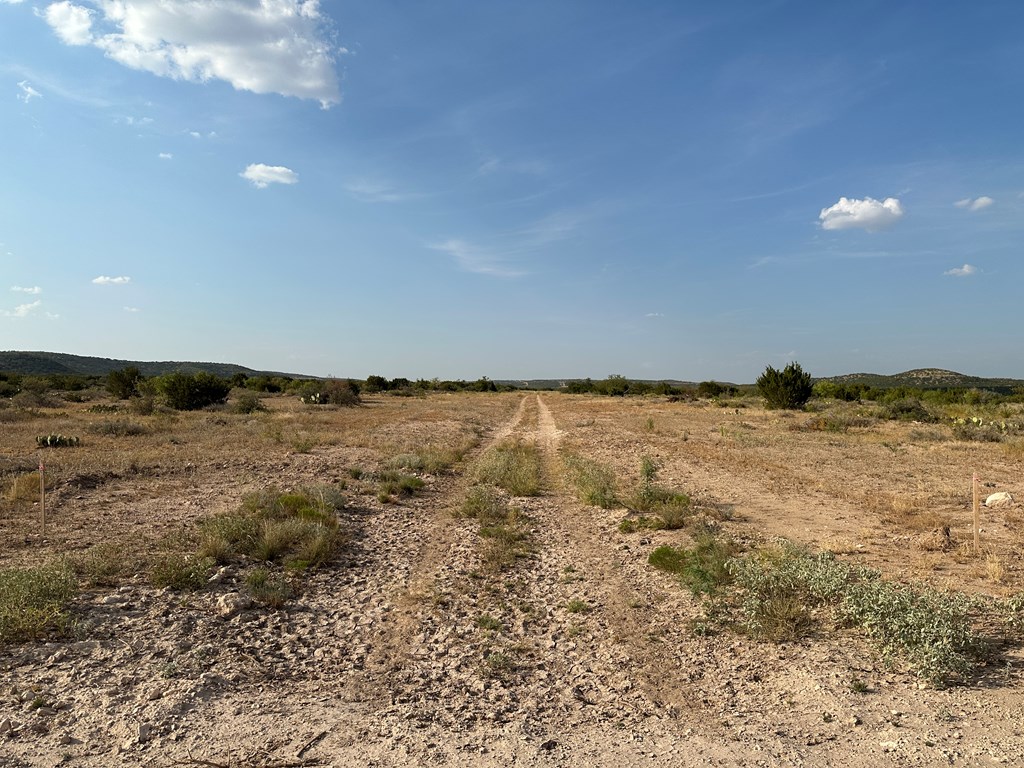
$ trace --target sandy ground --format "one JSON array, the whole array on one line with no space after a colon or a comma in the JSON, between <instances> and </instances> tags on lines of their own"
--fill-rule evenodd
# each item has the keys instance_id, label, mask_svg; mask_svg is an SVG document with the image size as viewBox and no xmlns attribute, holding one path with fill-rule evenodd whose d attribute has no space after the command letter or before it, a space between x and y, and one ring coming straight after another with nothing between
<instances>
[{"instance_id":1,"label":"sandy ground","mask_svg":"<svg viewBox=\"0 0 1024 768\"><path fill-rule=\"evenodd\" d=\"M0 564L18 564L106 540L148 540L205 515L233 508L250 489L343 481L353 465L369 469L423 440L474 445L456 471L425 476L426 490L398 503L380 503L370 487L350 482L344 520L356 537L339 562L312 575L299 595L281 610L226 608L223 598L239 588L240 575L228 568L208 590L185 594L153 588L142 575L82 593L73 607L79 625L73 636L0 649L0 765L392 766L397 765L543 766L726 765L1024 765L1024 659L1015 645L970 684L937 691L883 662L859 635L834 633L776 646L730 632L698 637L690 628L702 606L671 577L648 566L647 555L660 543L687 543L688 531L618 532L626 509L604 510L579 504L563 481L559 451L572 450L614 468L623 489L636 482L642 455L660 462L659 482L688 491L736 538L760 542L778 534L906 578L997 596L1021 589L1020 507L985 513L986 558L970 557L970 473L978 470L995 489L1020 493L1021 460L991 444L966 444L913 434L914 427L880 422L842 435L789 429L806 416L658 401L627 401L545 394L403 400L383 397L321 426L287 410L221 427L251 436L250 450L226 452L209 445L183 422L166 430L156 450L135 450L107 473L67 457L45 540L32 531L31 506L6 510ZM544 457L547 490L540 496L514 500L529 518L535 553L498 577L482 572L476 523L452 516L464 497L477 458L495 441L512 438L537 443ZM283 423L287 434L313 433L315 445L295 450L274 431ZM951 529L943 548L926 546L935 524ZM7 463L29 460L11 451Z\"/></svg>"}]
</instances>

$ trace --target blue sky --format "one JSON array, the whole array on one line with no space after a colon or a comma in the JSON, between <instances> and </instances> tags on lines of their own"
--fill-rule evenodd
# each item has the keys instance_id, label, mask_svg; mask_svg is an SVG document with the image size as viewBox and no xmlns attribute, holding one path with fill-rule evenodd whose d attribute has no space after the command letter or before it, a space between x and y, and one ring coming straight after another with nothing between
<instances>
[{"instance_id":1,"label":"blue sky","mask_svg":"<svg viewBox=\"0 0 1024 768\"><path fill-rule=\"evenodd\" d=\"M815 376L939 366L977 375L1024 377L1021 244L1024 233L1024 4L1017 2L611 2L604 0L433 1L161 0L0 1L0 349L44 350L139 360L207 360L316 375L448 378L629 377L752 382L764 368L796 359Z\"/></svg>"}]
</instances>

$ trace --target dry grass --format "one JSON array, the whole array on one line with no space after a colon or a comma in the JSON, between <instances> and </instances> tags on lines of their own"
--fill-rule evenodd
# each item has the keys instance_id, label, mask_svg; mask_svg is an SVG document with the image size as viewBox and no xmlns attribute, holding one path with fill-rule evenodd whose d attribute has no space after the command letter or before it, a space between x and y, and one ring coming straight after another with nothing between
<instances>
[{"instance_id":1,"label":"dry grass","mask_svg":"<svg viewBox=\"0 0 1024 768\"><path fill-rule=\"evenodd\" d=\"M345 480L339 467L358 466L374 477L396 453L417 453L424 473L452 467L488 433L510 417L522 397L516 394L483 396L438 394L422 398L368 397L360 408L306 408L294 396L264 396L267 411L241 415L228 408L184 413L156 411L140 414L117 402L60 403L54 408L0 408L0 539L14 543L0 550L0 566L22 564L107 541L127 541L147 555L156 554L150 542L203 516L235 508L245 494L273 484L294 486ZM34 470L41 454L46 463L48 530L46 542L38 541L38 480ZM39 451L35 437L50 433L78 434L86 437L81 446ZM364 492L371 500L378 490L367 482Z\"/></svg>"}]
</instances>

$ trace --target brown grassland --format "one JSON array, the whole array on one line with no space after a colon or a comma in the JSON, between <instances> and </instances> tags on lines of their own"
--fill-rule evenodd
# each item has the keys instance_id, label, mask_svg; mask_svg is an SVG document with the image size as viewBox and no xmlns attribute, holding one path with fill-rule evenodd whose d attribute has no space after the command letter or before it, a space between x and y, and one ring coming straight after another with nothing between
<instances>
[{"instance_id":1,"label":"brown grassland","mask_svg":"<svg viewBox=\"0 0 1024 768\"><path fill-rule=\"evenodd\" d=\"M868 404L830 404L821 412L766 411L755 398L674 403L665 398L610 398L545 392L366 397L359 407L306 406L293 397L267 396L264 411L238 413L231 407L143 415L106 398L34 409L0 406L0 602L0 664L0 765L637 765L665 759L672 765L1019 765L1024 754L1024 505L1024 437L987 442L957 440L949 423L887 422ZM760 595L754 578L813 561L849 567L852 581L898 585L858 599L886 602L920 591L936 601L907 603L949 636L939 614L963 605L969 642L942 636L905 654L914 626L894 641L877 617L780 576ZM1012 505L981 509L980 552L974 550L971 478L976 471L985 496L1008 490ZM53 583L56 598L42 607L16 602L16 579ZM37 436L78 436L77 446L37 448ZM45 466L46 531L42 532L38 463Z\"/></svg>"}]
</instances>

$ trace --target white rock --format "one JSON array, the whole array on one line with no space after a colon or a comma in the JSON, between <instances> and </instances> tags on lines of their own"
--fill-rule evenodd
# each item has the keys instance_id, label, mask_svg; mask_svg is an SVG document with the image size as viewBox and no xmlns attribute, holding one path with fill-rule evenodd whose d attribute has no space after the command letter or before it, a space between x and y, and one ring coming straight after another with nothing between
<instances>
[{"instance_id":1,"label":"white rock","mask_svg":"<svg viewBox=\"0 0 1024 768\"><path fill-rule=\"evenodd\" d=\"M222 596L217 601L217 608L221 616L229 617L252 606L252 600L236 592L232 592Z\"/></svg>"},{"instance_id":2,"label":"white rock","mask_svg":"<svg viewBox=\"0 0 1024 768\"><path fill-rule=\"evenodd\" d=\"M1012 504L1014 500L1010 493L1006 492L998 492L990 495L986 498L984 503L986 507L999 507L1008 506Z\"/></svg>"}]
</instances>

